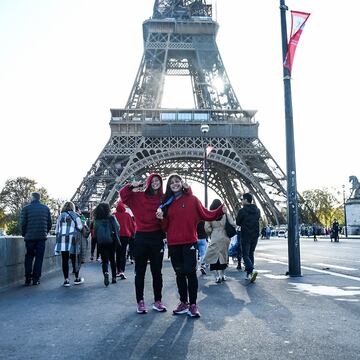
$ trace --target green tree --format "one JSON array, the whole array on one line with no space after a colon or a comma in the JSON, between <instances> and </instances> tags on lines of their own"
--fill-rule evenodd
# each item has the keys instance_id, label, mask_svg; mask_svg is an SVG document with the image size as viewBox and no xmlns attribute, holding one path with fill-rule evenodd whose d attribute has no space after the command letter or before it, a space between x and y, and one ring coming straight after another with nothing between
<instances>
[{"instance_id":1,"label":"green tree","mask_svg":"<svg viewBox=\"0 0 360 360\"><path fill-rule=\"evenodd\" d=\"M301 205L301 208L304 215L304 221L310 224L319 221L322 225L327 226L331 226L333 219L336 218L341 222L343 221L343 213L340 201L326 188L321 189L307 190L302 193L302 197L304 201Z\"/></svg>"},{"instance_id":2,"label":"green tree","mask_svg":"<svg viewBox=\"0 0 360 360\"><path fill-rule=\"evenodd\" d=\"M4 187L0 193L0 207L4 214L4 225L8 226L7 232L13 235L17 235L21 233L21 230L19 224L19 219L21 210L25 205L29 203L30 197L32 192L36 191L41 194L41 200L44 204L48 205L52 213L57 214L58 208L58 201L51 198L45 188L36 186L36 181L25 177L17 177L19 178L7 180ZM2 219L0 210L0 225Z\"/></svg>"},{"instance_id":3,"label":"green tree","mask_svg":"<svg viewBox=\"0 0 360 360\"><path fill-rule=\"evenodd\" d=\"M29 179L25 177L19 177L15 179L10 179L6 181L5 185L0 194L0 207L8 214L15 215L19 214L22 207L26 205L29 201L31 193L32 192L36 191L36 184L35 180Z\"/></svg>"},{"instance_id":4,"label":"green tree","mask_svg":"<svg viewBox=\"0 0 360 360\"><path fill-rule=\"evenodd\" d=\"M0 209L0 229L4 229L6 224L6 217L7 219L5 212L1 207Z\"/></svg>"}]
</instances>

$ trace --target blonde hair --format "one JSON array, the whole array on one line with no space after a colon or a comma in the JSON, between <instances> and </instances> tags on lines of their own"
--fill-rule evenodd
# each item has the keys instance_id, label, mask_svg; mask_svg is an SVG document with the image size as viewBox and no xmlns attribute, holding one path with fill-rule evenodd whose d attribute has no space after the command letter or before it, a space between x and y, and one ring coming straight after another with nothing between
<instances>
[{"instance_id":1,"label":"blonde hair","mask_svg":"<svg viewBox=\"0 0 360 360\"><path fill-rule=\"evenodd\" d=\"M61 211L61 212L74 211L75 211L75 207L74 203L70 201L66 201L63 205Z\"/></svg>"}]
</instances>

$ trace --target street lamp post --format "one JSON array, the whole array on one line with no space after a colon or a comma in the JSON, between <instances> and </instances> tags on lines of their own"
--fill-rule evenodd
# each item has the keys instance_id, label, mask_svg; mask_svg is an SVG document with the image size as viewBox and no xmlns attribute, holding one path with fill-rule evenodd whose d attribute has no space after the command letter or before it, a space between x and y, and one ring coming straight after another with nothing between
<instances>
[{"instance_id":1,"label":"street lamp post","mask_svg":"<svg viewBox=\"0 0 360 360\"><path fill-rule=\"evenodd\" d=\"M347 229L347 223L346 210L345 193L345 185L342 185L343 191L343 200L344 214L344 218L345 234L345 238L349 237L348 236Z\"/></svg>"},{"instance_id":2,"label":"street lamp post","mask_svg":"<svg viewBox=\"0 0 360 360\"><path fill-rule=\"evenodd\" d=\"M201 126L201 131L204 136L203 142L204 144L204 157L203 161L204 181L204 204L207 209L208 204L207 181L207 143L205 140L205 136L209 131L209 125L205 124L204 124L202 125Z\"/></svg>"},{"instance_id":3,"label":"street lamp post","mask_svg":"<svg viewBox=\"0 0 360 360\"><path fill-rule=\"evenodd\" d=\"M300 245L298 223L298 204L297 193L296 172L295 151L294 138L293 115L292 104L291 85L290 81L291 77L290 71L287 67L283 66L284 97L285 105L286 140L287 183L287 201L288 209L287 213L288 221L288 251L289 273L290 276L295 277L301 276L300 251ZM287 6L285 4L285 0L280 0L281 29L282 41L282 46L283 64L285 63L286 56L288 48L286 17Z\"/></svg>"}]
</instances>

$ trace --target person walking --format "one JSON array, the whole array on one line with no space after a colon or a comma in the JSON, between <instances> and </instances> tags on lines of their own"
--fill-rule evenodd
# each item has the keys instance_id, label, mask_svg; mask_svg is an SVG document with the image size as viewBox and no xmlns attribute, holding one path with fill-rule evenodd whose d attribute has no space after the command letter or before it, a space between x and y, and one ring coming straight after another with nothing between
<instances>
[{"instance_id":1,"label":"person walking","mask_svg":"<svg viewBox=\"0 0 360 360\"><path fill-rule=\"evenodd\" d=\"M94 210L94 235L99 251L101 258L103 275L104 277L104 284L106 287L110 284L108 266L110 261L110 263L112 278L111 284L116 284L116 270L115 253L116 249L120 244L119 232L120 230L119 225L115 217L111 215L110 207L108 203L100 203Z\"/></svg>"},{"instance_id":2,"label":"person walking","mask_svg":"<svg viewBox=\"0 0 360 360\"><path fill-rule=\"evenodd\" d=\"M332 238L334 238L334 242L339 242L339 224L337 220L338 219L334 219L332 226ZM332 239L331 240L332 242Z\"/></svg>"},{"instance_id":3,"label":"person walking","mask_svg":"<svg viewBox=\"0 0 360 360\"><path fill-rule=\"evenodd\" d=\"M173 314L187 314L192 317L200 317L200 313L198 309L197 302L198 281L196 273L197 264L196 249L197 236L196 231L197 225L201 220L208 221L214 220L224 213L222 206L215 210L211 211L204 208L199 199L193 195L191 190L187 184L183 182L181 176L174 174L169 177L167 182L165 195L161 205L155 214L162 222L163 227L167 234L168 249L172 265L176 275L176 281L180 298L180 302L177 307L173 310Z\"/></svg>"},{"instance_id":4,"label":"person walking","mask_svg":"<svg viewBox=\"0 0 360 360\"><path fill-rule=\"evenodd\" d=\"M199 268L202 275L206 275L206 264L204 260L206 250L207 246L208 237L204 227L206 223L202 220L198 223L197 228L197 245L199 261Z\"/></svg>"},{"instance_id":5,"label":"person walking","mask_svg":"<svg viewBox=\"0 0 360 360\"><path fill-rule=\"evenodd\" d=\"M55 255L61 254L62 260L62 269L64 277L63 287L70 287L69 270L69 258L72 263L73 272L75 276L74 284L77 285L84 283L84 278L79 277L80 266L81 260L80 255L81 241L83 224L79 215L75 210L75 205L71 201L67 201L63 204L60 215L57 218L55 234L56 233Z\"/></svg>"},{"instance_id":6,"label":"person walking","mask_svg":"<svg viewBox=\"0 0 360 360\"><path fill-rule=\"evenodd\" d=\"M312 229L313 237L313 241L315 241L313 242L318 241L317 236L317 228L315 224L313 224Z\"/></svg>"},{"instance_id":7,"label":"person walking","mask_svg":"<svg viewBox=\"0 0 360 360\"><path fill-rule=\"evenodd\" d=\"M262 227L261 232L261 239L267 238L266 237L266 227Z\"/></svg>"},{"instance_id":8,"label":"person walking","mask_svg":"<svg viewBox=\"0 0 360 360\"><path fill-rule=\"evenodd\" d=\"M213 221L205 222L205 232L209 235L210 239L209 244L206 251L205 258L206 263L210 264L210 271L213 271L215 275L215 282L220 283L227 280L225 275L225 271L228 265L228 251L231 239L227 235L225 229L226 217L231 225L235 226L234 222L231 217L226 214L220 216ZM218 208L222 205L221 201L215 198L210 206L210 210L214 210Z\"/></svg>"},{"instance_id":9,"label":"person walking","mask_svg":"<svg viewBox=\"0 0 360 360\"><path fill-rule=\"evenodd\" d=\"M40 202L42 196L37 192L33 192L31 195L30 204L29 204L22 208L20 218L21 231L24 238L26 248L25 261L25 285L27 286L31 285L31 281L35 285L40 285L40 280L45 249L45 242L52 225L52 222L49 208Z\"/></svg>"},{"instance_id":10,"label":"person walking","mask_svg":"<svg viewBox=\"0 0 360 360\"><path fill-rule=\"evenodd\" d=\"M239 211L236 218L236 224L241 227L241 236L242 252L245 269L248 278L251 282L255 282L258 273L254 268L254 254L258 240L259 234L259 228L260 212L256 205L252 203L253 201L253 196L249 193L244 193L241 200L243 207Z\"/></svg>"},{"instance_id":11,"label":"person walking","mask_svg":"<svg viewBox=\"0 0 360 360\"><path fill-rule=\"evenodd\" d=\"M120 197L123 203L129 207L133 214L135 219L136 227L134 246L135 272L135 286L137 306L137 313L142 314L146 314L148 310L145 305L144 296L144 283L148 260L150 263L150 268L152 275L153 283L154 302L152 306L153 310L160 312L166 312L166 307L162 301L162 290L163 286L162 269L164 250L164 241L165 235L162 229L160 220L156 218L156 211L160 204L163 194L162 185L162 179L160 175L153 173L147 178L144 191L142 182L135 181L122 187L120 191Z\"/></svg>"},{"instance_id":12,"label":"person walking","mask_svg":"<svg viewBox=\"0 0 360 360\"><path fill-rule=\"evenodd\" d=\"M117 205L115 213L113 214L117 220L120 226L120 233L119 233L121 245L116 247L116 260L117 272L116 277L118 277L122 280L126 279L125 273L126 259L126 254L127 248L130 242L134 235L135 231L135 225L131 215L127 212L125 207L121 200Z\"/></svg>"}]
</instances>

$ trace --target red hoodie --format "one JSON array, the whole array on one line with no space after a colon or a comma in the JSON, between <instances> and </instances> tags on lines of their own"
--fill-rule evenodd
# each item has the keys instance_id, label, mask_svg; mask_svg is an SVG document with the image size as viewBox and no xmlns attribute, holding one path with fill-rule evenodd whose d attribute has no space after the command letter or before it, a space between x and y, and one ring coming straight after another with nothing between
<instances>
[{"instance_id":1,"label":"red hoodie","mask_svg":"<svg viewBox=\"0 0 360 360\"><path fill-rule=\"evenodd\" d=\"M163 228L167 233L167 241L169 245L179 245L195 243L197 242L197 225L201 220L208 221L213 221L223 214L222 206L212 211L204 208L199 199L195 196L188 192L185 192L180 198L176 199L169 205L166 218L162 221Z\"/></svg>"},{"instance_id":2,"label":"red hoodie","mask_svg":"<svg viewBox=\"0 0 360 360\"><path fill-rule=\"evenodd\" d=\"M121 201L119 201L116 208L116 212L114 214L120 226L120 231L119 233L120 237L133 237L135 232L135 224L130 214L126 212L126 209L124 205Z\"/></svg>"},{"instance_id":3,"label":"red hoodie","mask_svg":"<svg viewBox=\"0 0 360 360\"><path fill-rule=\"evenodd\" d=\"M151 186L151 181L154 176L160 177L161 182L161 186L157 194L151 195L148 194L143 191L137 192L133 192L130 184L124 186L119 192L122 202L130 208L134 215L136 224L136 230L140 232L152 232L162 230L161 226L161 222L156 217L156 211L161 203L161 199L163 195L162 187L163 185L161 175L154 173L149 175L146 182L146 190Z\"/></svg>"}]
</instances>

